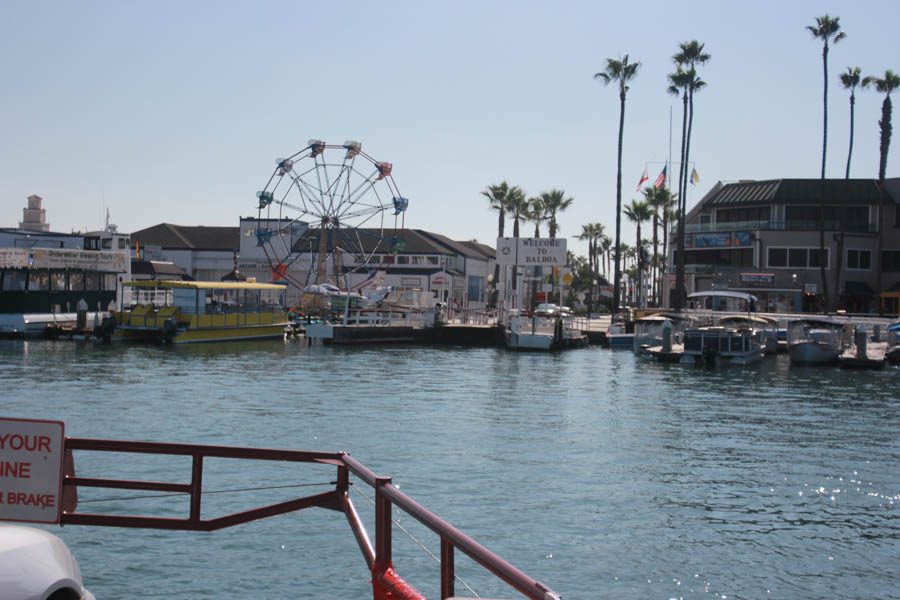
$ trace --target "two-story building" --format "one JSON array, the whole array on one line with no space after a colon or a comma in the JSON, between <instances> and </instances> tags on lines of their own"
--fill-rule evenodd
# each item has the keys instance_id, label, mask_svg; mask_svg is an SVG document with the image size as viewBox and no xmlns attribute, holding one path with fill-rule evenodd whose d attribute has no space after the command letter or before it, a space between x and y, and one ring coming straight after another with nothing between
<instances>
[{"instance_id":1,"label":"two-story building","mask_svg":"<svg viewBox=\"0 0 900 600\"><path fill-rule=\"evenodd\" d=\"M882 182L872 179L789 179L717 183L686 216L685 247L686 292L728 289L752 293L758 297L760 309L782 312L803 312L821 310L824 306L824 290L820 266L824 261L827 290L836 307L852 312L879 311L883 300L885 312L898 313L897 298L900 293L900 180L896 178ZM675 287L675 248L673 243L668 262L665 303L670 306ZM821 256L819 215L824 206L825 254Z\"/></svg>"}]
</instances>

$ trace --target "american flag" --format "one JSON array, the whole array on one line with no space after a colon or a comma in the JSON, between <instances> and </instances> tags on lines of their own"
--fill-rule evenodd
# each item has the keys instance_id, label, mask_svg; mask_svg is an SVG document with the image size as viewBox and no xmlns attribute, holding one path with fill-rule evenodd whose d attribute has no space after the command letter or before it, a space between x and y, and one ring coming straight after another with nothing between
<instances>
[{"instance_id":1,"label":"american flag","mask_svg":"<svg viewBox=\"0 0 900 600\"><path fill-rule=\"evenodd\" d=\"M665 186L667 179L666 174L667 168L667 164L657 178L654 183L654 188L662 188Z\"/></svg>"}]
</instances>

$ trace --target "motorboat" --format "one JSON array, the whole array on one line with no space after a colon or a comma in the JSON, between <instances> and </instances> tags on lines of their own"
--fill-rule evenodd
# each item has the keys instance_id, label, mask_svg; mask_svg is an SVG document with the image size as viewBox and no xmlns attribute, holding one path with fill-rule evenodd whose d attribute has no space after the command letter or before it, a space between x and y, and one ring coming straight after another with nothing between
<instances>
[{"instance_id":1,"label":"motorboat","mask_svg":"<svg viewBox=\"0 0 900 600\"><path fill-rule=\"evenodd\" d=\"M612 349L633 349L635 337L633 327L628 331L629 327L633 323L618 320L610 323L607 329L606 338L608 346Z\"/></svg>"},{"instance_id":2,"label":"motorboat","mask_svg":"<svg viewBox=\"0 0 900 600\"><path fill-rule=\"evenodd\" d=\"M285 285L261 283L251 279L246 281L164 281L154 280L125 282L124 287L131 289L134 303L131 307L116 313L116 327L111 337L115 341L144 341L168 343L210 342L272 338L282 338L289 323L288 313L283 304Z\"/></svg>"},{"instance_id":3,"label":"motorboat","mask_svg":"<svg viewBox=\"0 0 900 600\"><path fill-rule=\"evenodd\" d=\"M844 324L827 317L804 317L789 322L787 332L788 352L792 364L808 365L821 364L835 364L843 349Z\"/></svg>"},{"instance_id":4,"label":"motorboat","mask_svg":"<svg viewBox=\"0 0 900 600\"><path fill-rule=\"evenodd\" d=\"M553 316L543 316L535 314L521 314L513 313L508 317L504 332L505 344L507 348L515 350L527 350L548 351L560 349L583 347L588 345L588 338L577 325L574 317L557 315Z\"/></svg>"},{"instance_id":5,"label":"motorboat","mask_svg":"<svg viewBox=\"0 0 900 600\"><path fill-rule=\"evenodd\" d=\"M695 316L686 314L666 312L650 315L639 318L634 321L633 346L634 352L640 352L644 349L661 345L663 340L663 331L664 323L669 322L672 326L673 341L677 344L681 342L684 330L696 324Z\"/></svg>"},{"instance_id":6,"label":"motorboat","mask_svg":"<svg viewBox=\"0 0 900 600\"><path fill-rule=\"evenodd\" d=\"M8 524L0 524L0 596L6 600L94 600L94 596L84 587L79 565L67 546L59 537L37 528Z\"/></svg>"},{"instance_id":7,"label":"motorboat","mask_svg":"<svg viewBox=\"0 0 900 600\"><path fill-rule=\"evenodd\" d=\"M763 337L760 331L746 327L733 328L721 326L692 328L685 330L683 354L680 359L681 364L702 364L713 366L729 364L734 365L749 365L757 363L763 358L764 352Z\"/></svg>"},{"instance_id":8,"label":"motorboat","mask_svg":"<svg viewBox=\"0 0 900 600\"><path fill-rule=\"evenodd\" d=\"M886 359L892 363L900 363L900 321L898 321L889 325L887 329L887 342Z\"/></svg>"},{"instance_id":9,"label":"motorboat","mask_svg":"<svg viewBox=\"0 0 900 600\"><path fill-rule=\"evenodd\" d=\"M769 317L748 314L742 315L735 314L721 317L718 321L721 326L732 328L749 328L760 332L763 339L763 348L766 354L776 354L778 347L777 320Z\"/></svg>"}]
</instances>

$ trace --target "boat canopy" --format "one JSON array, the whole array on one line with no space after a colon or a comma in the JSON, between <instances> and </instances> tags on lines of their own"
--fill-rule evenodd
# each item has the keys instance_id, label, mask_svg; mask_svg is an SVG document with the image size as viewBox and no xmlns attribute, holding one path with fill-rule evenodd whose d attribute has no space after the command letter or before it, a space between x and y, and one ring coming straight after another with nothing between
<instances>
[{"instance_id":1,"label":"boat canopy","mask_svg":"<svg viewBox=\"0 0 900 600\"><path fill-rule=\"evenodd\" d=\"M749 293L726 290L711 290L709 291L695 292L688 295L688 299L712 297L721 297L742 299L755 302L759 300L757 297Z\"/></svg>"},{"instance_id":2,"label":"boat canopy","mask_svg":"<svg viewBox=\"0 0 900 600\"><path fill-rule=\"evenodd\" d=\"M654 322L658 321L660 322L668 320L669 321L692 321L695 317L691 315L672 313L655 313L657 314L648 315L635 320L635 322Z\"/></svg>"},{"instance_id":3,"label":"boat canopy","mask_svg":"<svg viewBox=\"0 0 900 600\"><path fill-rule=\"evenodd\" d=\"M263 283L258 283L254 281L183 281L171 280L139 280L137 281L123 282L123 286L142 288L176 288L199 289L226 290L266 290L285 291L286 285Z\"/></svg>"},{"instance_id":4,"label":"boat canopy","mask_svg":"<svg viewBox=\"0 0 900 600\"><path fill-rule=\"evenodd\" d=\"M738 315L729 315L719 318L720 323L733 321L736 322L745 322L771 326L777 324L777 320L769 317L760 316Z\"/></svg>"}]
</instances>

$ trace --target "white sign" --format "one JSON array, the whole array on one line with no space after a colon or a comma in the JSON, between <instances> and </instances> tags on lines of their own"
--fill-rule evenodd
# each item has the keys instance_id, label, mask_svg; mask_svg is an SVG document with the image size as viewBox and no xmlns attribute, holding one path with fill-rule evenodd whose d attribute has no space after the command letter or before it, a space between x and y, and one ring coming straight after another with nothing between
<instances>
[{"instance_id":1,"label":"white sign","mask_svg":"<svg viewBox=\"0 0 900 600\"><path fill-rule=\"evenodd\" d=\"M552 267L565 265L567 261L567 238L497 238L496 260L498 265L541 266Z\"/></svg>"},{"instance_id":2,"label":"white sign","mask_svg":"<svg viewBox=\"0 0 900 600\"><path fill-rule=\"evenodd\" d=\"M549 283L543 283L541 287L541 291L544 292L551 292L553 289L553 285Z\"/></svg>"},{"instance_id":3,"label":"white sign","mask_svg":"<svg viewBox=\"0 0 900 600\"><path fill-rule=\"evenodd\" d=\"M807 294L816 294L817 292L817 284L815 283L805 283L804 286L804 293Z\"/></svg>"},{"instance_id":4,"label":"white sign","mask_svg":"<svg viewBox=\"0 0 900 600\"><path fill-rule=\"evenodd\" d=\"M42 523L58 523L60 519L62 494L64 423L56 421L30 420L8 418L0 418L0 520L19 521Z\"/></svg>"}]
</instances>

